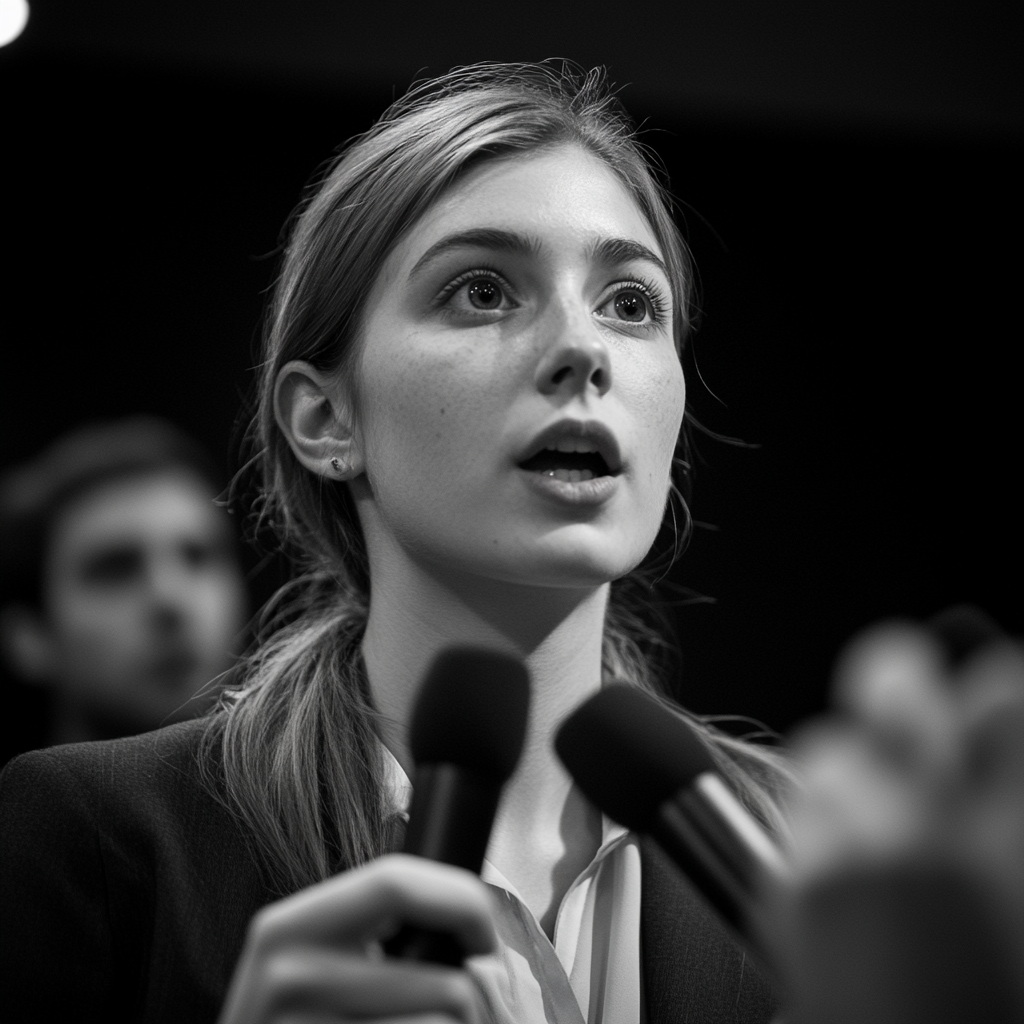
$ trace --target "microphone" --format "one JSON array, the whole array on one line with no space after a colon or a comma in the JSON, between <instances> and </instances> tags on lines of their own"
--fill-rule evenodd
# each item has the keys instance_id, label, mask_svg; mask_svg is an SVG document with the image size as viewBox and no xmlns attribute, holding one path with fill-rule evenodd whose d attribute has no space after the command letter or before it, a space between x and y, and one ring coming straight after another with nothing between
<instances>
[{"instance_id":1,"label":"microphone","mask_svg":"<svg viewBox=\"0 0 1024 1024\"><path fill-rule=\"evenodd\" d=\"M783 858L775 843L733 794L719 774L707 748L692 727L637 687L619 683L606 686L574 711L557 730L555 750L585 795L607 815L633 831L650 834L693 882L714 908L764 962L769 960L755 922L755 896L765 878L781 877L785 870Z\"/></svg>"},{"instance_id":2,"label":"microphone","mask_svg":"<svg viewBox=\"0 0 1024 1024\"><path fill-rule=\"evenodd\" d=\"M529 701L529 679L523 663L511 657L482 649L454 648L442 652L432 664L416 702L410 724L409 745L415 765L413 793L403 851L480 873L501 791L519 759L525 735ZM450 934L406 925L383 945L389 955L459 966L464 961L464 949Z\"/></svg>"}]
</instances>

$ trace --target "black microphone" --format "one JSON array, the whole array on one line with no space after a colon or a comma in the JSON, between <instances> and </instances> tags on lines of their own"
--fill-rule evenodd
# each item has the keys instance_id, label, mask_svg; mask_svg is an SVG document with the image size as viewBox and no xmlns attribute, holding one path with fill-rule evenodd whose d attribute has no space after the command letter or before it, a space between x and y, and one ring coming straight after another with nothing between
<instances>
[{"instance_id":1,"label":"black microphone","mask_svg":"<svg viewBox=\"0 0 1024 1024\"><path fill-rule=\"evenodd\" d=\"M765 879L780 876L786 868L779 849L752 815L740 804L718 772L706 746L690 725L634 685L610 684L575 710L560 727L554 741L557 753L585 795L607 815L632 830L650 835L688 876L712 906L766 964L769 959L756 924L756 895Z\"/></svg>"},{"instance_id":2,"label":"black microphone","mask_svg":"<svg viewBox=\"0 0 1024 1024\"><path fill-rule=\"evenodd\" d=\"M524 664L515 658L485 650L458 647L442 652L431 666L417 699L410 724L409 745L415 765L413 793L403 851L480 873L502 787L513 772L521 752L526 729L529 701L529 680ZM466 953L451 934L406 925L383 945L389 955L460 966Z\"/></svg>"}]
</instances>

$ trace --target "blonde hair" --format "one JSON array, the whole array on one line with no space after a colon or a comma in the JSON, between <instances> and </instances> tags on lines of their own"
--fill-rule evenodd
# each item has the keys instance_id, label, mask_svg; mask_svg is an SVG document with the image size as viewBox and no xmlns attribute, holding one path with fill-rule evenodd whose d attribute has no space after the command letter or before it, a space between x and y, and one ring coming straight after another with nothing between
<instances>
[{"instance_id":1,"label":"blonde hair","mask_svg":"<svg viewBox=\"0 0 1024 1024\"><path fill-rule=\"evenodd\" d=\"M310 191L293 220L266 324L250 468L260 480L253 514L256 528L272 530L297 569L296 579L278 596L267 618L269 636L249 657L234 688L227 693L210 736L222 754L226 800L248 826L274 876L285 889L304 886L383 852L387 845L389 809L384 795L376 715L358 652L369 601L369 570L358 520L347 488L312 475L299 464L274 420L273 391L280 368L290 360L305 360L324 372L340 375L359 400L351 369L365 300L385 260L406 231L467 169L485 161L571 142L597 155L616 173L648 221L664 255L673 294L675 342L681 352L690 328L691 264L665 186L599 69L582 75L564 64L476 65L419 85L391 106L373 128L347 145ZM661 641L621 599L622 585L615 584L607 615L603 653L604 673L664 693L650 653ZM732 739L692 715L724 770L751 807L767 821L774 812L769 790L782 771L772 751ZM689 521L681 494L672 488L679 507Z\"/></svg>"}]
</instances>

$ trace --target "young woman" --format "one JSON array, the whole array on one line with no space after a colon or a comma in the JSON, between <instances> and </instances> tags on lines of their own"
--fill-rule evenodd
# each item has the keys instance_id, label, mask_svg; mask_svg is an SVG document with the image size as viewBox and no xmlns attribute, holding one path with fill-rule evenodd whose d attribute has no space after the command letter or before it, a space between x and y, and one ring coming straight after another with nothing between
<instances>
[{"instance_id":1,"label":"young woman","mask_svg":"<svg viewBox=\"0 0 1024 1024\"><path fill-rule=\"evenodd\" d=\"M4 777L3 881L5 986L35 1018L101 1014L107 1020L242 1022L345 1019L596 1022L771 1018L775 999L765 979L654 850L598 815L573 786L551 749L552 732L564 717L612 676L658 692L660 684L620 590L646 558L668 510L686 405L680 354L689 326L690 265L664 189L598 73L579 79L548 66L465 69L413 90L331 165L293 223L268 320L255 436L262 482L259 517L276 530L300 572L278 607L280 627L250 658L215 716L137 739L48 751L16 761ZM437 653L455 644L484 646L523 658L533 679L531 721L522 760L502 799L481 884L464 873L394 854L410 765L404 731L418 682ZM777 758L699 725L715 757L742 797L770 826ZM455 931L475 955L463 970L383 958L377 943L403 922Z\"/></svg>"}]
</instances>

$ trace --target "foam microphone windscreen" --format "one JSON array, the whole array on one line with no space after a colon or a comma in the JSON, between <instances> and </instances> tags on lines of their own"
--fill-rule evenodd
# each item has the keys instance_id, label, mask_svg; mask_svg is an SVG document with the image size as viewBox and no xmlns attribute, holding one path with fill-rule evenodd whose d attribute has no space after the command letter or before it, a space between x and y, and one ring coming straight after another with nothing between
<instances>
[{"instance_id":1,"label":"foam microphone windscreen","mask_svg":"<svg viewBox=\"0 0 1024 1024\"><path fill-rule=\"evenodd\" d=\"M514 769L520 754L526 730L529 700L529 678L522 661L491 651L469 648L452 648L440 654L434 662L420 691L410 724L409 741L411 754L416 764L452 764L469 769L500 783L508 779Z\"/></svg>"},{"instance_id":2,"label":"foam microphone windscreen","mask_svg":"<svg viewBox=\"0 0 1024 1024\"><path fill-rule=\"evenodd\" d=\"M684 721L635 686L620 683L608 685L578 708L562 723L554 743L558 754L586 796L612 818L632 830L650 832L660 806L701 773L714 770L714 764L704 744Z\"/></svg>"}]
</instances>

